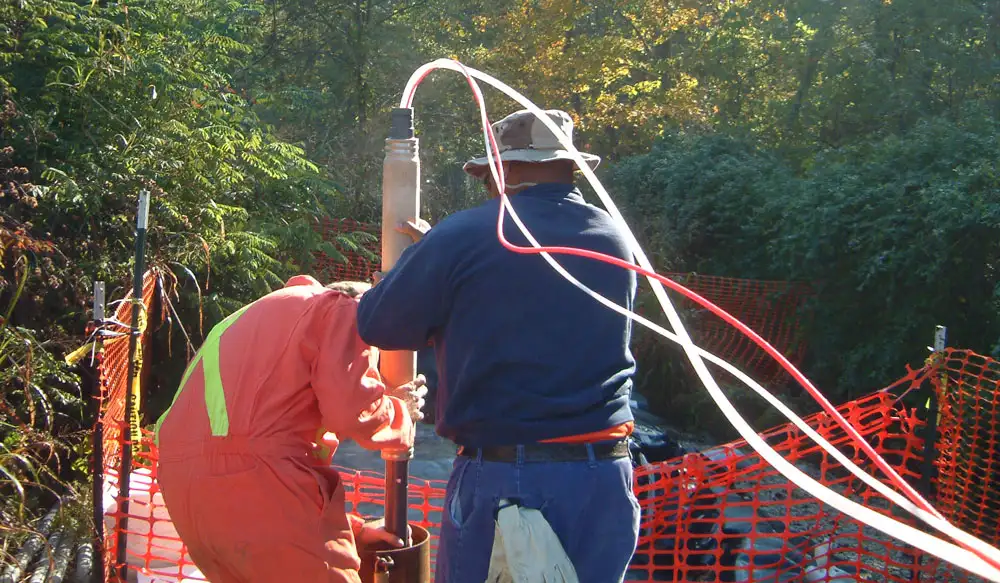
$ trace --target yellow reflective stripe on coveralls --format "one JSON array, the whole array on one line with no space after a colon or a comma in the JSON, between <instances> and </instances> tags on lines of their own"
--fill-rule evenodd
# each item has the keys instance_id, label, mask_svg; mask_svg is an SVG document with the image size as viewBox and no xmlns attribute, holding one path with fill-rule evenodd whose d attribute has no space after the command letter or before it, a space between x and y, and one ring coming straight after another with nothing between
<instances>
[{"instance_id":1,"label":"yellow reflective stripe on coveralls","mask_svg":"<svg viewBox=\"0 0 1000 583\"><path fill-rule=\"evenodd\" d=\"M205 402L213 436L227 436L229 428L228 410L226 405L219 364L220 346L222 334L253 304L251 303L233 313L213 328L185 372L178 389L171 404L157 422L155 430L155 437L157 444L161 427L198 364L202 365L204 380Z\"/></svg>"}]
</instances>

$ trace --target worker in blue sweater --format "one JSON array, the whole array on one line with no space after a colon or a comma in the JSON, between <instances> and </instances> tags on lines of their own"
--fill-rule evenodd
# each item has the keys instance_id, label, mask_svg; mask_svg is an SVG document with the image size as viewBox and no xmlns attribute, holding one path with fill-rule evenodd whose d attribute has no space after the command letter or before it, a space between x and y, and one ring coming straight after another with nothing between
<instances>
[{"instance_id":1,"label":"worker in blue sweater","mask_svg":"<svg viewBox=\"0 0 1000 583\"><path fill-rule=\"evenodd\" d=\"M637 542L640 509L632 490L632 470L626 440L634 425L629 400L636 365L629 348L631 321L605 307L561 277L538 255L519 255L504 249L495 233L500 197L484 157L467 162L463 170L485 183L491 197L479 206L448 216L434 228L416 219L405 226L417 242L405 250L395 266L359 301L358 332L365 342L386 350L419 350L432 343L437 363L436 432L460 446L447 488L436 572L436 583L485 582L489 573L498 513L507 504L541 511L583 583L621 582ZM520 111L494 124L511 203L541 245L578 247L632 260L624 235L606 212L587 203L573 184L575 164L553 134L529 111ZM583 284L631 310L637 284L634 272L575 255L555 258ZM572 136L573 122L564 111L545 112L565 134ZM503 225L506 238L517 245L529 244L509 219ZM582 154L593 168L600 158Z\"/></svg>"}]
</instances>

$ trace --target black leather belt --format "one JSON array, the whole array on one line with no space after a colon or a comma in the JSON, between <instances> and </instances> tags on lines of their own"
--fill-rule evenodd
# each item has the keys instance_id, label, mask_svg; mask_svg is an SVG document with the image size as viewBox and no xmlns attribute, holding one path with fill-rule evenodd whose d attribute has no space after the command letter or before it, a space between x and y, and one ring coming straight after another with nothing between
<instances>
[{"instance_id":1,"label":"black leather belt","mask_svg":"<svg viewBox=\"0 0 1000 583\"><path fill-rule=\"evenodd\" d=\"M587 444L553 443L524 444L522 462L552 462L585 461L590 459ZM499 446L479 448L460 446L458 452L458 456L477 458L481 452L483 461L514 463L518 460L518 446ZM625 458L629 456L629 448L626 440L614 442L606 442L591 444L595 459L601 460Z\"/></svg>"}]
</instances>

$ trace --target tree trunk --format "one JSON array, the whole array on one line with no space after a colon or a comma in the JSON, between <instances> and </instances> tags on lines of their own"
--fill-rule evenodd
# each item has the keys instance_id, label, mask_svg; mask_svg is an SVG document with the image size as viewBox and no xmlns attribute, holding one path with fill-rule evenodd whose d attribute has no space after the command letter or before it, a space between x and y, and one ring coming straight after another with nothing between
<instances>
[{"instance_id":1,"label":"tree trunk","mask_svg":"<svg viewBox=\"0 0 1000 583\"><path fill-rule=\"evenodd\" d=\"M798 89L789 116L787 129L791 132L795 132L800 126L801 111L815 82L820 62L827 50L833 37L833 21L822 25L821 29L809 44L807 48L806 63L801 75Z\"/></svg>"},{"instance_id":2,"label":"tree trunk","mask_svg":"<svg viewBox=\"0 0 1000 583\"><path fill-rule=\"evenodd\" d=\"M576 28L575 23L569 26L565 32L564 37L564 45L562 51L563 56L568 58L566 60L569 65L568 75L570 84L570 100L573 111L580 117L583 115L582 97L576 92L572 90L572 84L575 84L577 73L574 64L575 60L567 55L572 46L576 33ZM573 12L575 13L575 3Z\"/></svg>"}]
</instances>

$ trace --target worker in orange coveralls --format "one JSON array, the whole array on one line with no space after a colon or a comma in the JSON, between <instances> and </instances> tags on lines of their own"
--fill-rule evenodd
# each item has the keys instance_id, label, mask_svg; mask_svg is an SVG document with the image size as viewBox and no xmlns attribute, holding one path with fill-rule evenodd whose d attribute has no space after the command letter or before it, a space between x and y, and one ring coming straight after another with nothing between
<instances>
[{"instance_id":1,"label":"worker in orange coveralls","mask_svg":"<svg viewBox=\"0 0 1000 583\"><path fill-rule=\"evenodd\" d=\"M214 327L188 367L173 402L156 425L159 454L158 481L174 525L199 569L211 583L359 582L360 559L355 545L384 541L397 546L405 544L378 523L367 524L359 516L346 514L344 489L330 461L340 439L353 439L366 449L393 450L413 447L414 419L419 420L426 390L422 377L388 392L377 371L377 350L363 343L356 330L357 299L369 285L345 281L325 288L310 276L295 276L284 287L244 307Z\"/></svg>"}]
</instances>

